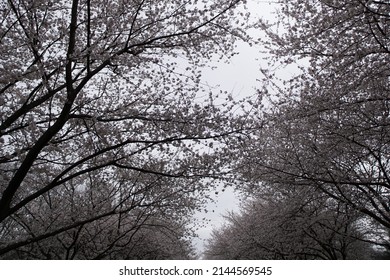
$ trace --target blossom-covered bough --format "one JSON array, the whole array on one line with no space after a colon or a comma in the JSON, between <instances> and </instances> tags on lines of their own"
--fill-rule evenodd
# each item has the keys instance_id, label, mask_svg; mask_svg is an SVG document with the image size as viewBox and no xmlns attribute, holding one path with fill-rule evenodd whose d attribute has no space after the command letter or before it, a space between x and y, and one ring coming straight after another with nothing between
<instances>
[{"instance_id":1,"label":"blossom-covered bough","mask_svg":"<svg viewBox=\"0 0 390 280\"><path fill-rule=\"evenodd\" d=\"M226 138L242 133L245 125L239 117L232 117L229 111L234 103L214 107L212 100L199 100L199 96L208 95L208 90L200 84L200 68L217 56L227 60L233 54L236 40L251 40L245 33L247 22L243 0L213 1L179 0L159 1L141 0L5 1L0 3L1 20L0 35L0 193L0 255L5 258L129 258L142 256L142 252L131 254L144 246L141 233L149 228L160 230L155 236L164 242L184 239L189 212L198 207L207 196L210 180L224 178L227 172L222 147ZM163 252L165 257L189 257L184 254Z\"/></svg>"},{"instance_id":2,"label":"blossom-covered bough","mask_svg":"<svg viewBox=\"0 0 390 280\"><path fill-rule=\"evenodd\" d=\"M390 79L390 5L389 1L353 0L329 0L307 1L279 1L278 8L279 18L274 25L262 21L262 29L268 35L263 43L272 55L272 62L286 66L292 64L299 65L300 73L282 85L271 71L263 71L269 76L264 80L267 85L273 85L269 99L274 105L268 111L262 128L246 147L240 167L244 176L250 183L250 192L259 192L261 197L290 190L314 190L327 196L329 205L341 204L360 213L357 223L366 234L366 241L378 246L389 248L390 210Z\"/></svg>"}]
</instances>

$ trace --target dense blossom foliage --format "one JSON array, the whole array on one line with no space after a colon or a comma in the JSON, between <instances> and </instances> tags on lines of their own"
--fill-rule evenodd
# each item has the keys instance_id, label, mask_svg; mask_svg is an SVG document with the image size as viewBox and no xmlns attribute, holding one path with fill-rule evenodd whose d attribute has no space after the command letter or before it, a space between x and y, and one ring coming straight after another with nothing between
<instances>
[{"instance_id":1,"label":"dense blossom foliage","mask_svg":"<svg viewBox=\"0 0 390 280\"><path fill-rule=\"evenodd\" d=\"M6 257L19 256L38 258L94 258L111 256L119 248L130 248L153 221L170 229L179 228L178 232L156 231L155 235L174 240L182 240L186 217L203 202L212 180L221 178L228 170L220 153L225 138L240 132L244 126L228 112L235 104L213 105L213 94L200 84L200 67L204 66L212 59L227 59L233 54L236 40L250 40L244 31L247 24L244 1L234 0L218 1L84 0L62 1L0 1L1 24L0 29L0 193L0 254ZM87 252L84 248L91 248L109 231L115 232L99 246ZM121 255L133 258L130 251ZM30 257L22 252L32 252Z\"/></svg>"},{"instance_id":2,"label":"dense blossom foliage","mask_svg":"<svg viewBox=\"0 0 390 280\"><path fill-rule=\"evenodd\" d=\"M270 53L269 68L264 70L264 84L263 99L268 101L266 110L261 112L262 128L243 144L242 157L238 161L237 168L247 183L247 193L267 202L261 207L268 213L263 216L255 208L240 216L234 215L231 219L246 220L246 216L259 218L252 225L266 225L256 234L257 242L263 246L284 252L278 256L292 257L283 244L293 245L299 251L297 244L305 244L308 230L312 228L310 220L315 219L322 220L322 213L308 212L294 234L304 230L305 241L296 236L291 240L279 239L278 232L287 237L286 232L274 225L278 222L297 221L302 215L301 210L308 209L304 196L291 196L296 200L292 206L288 201L292 198L278 200L281 210L286 208L294 214L283 217L268 218L278 207L269 204L266 198L271 194L284 193L287 188L323 194L327 199L318 201L320 208L347 225L350 216L356 217L361 239L377 250L390 250L389 230L390 226L390 59L390 5L389 1L347 0L283 1L277 3L277 18L274 23L262 22L261 26L267 37L262 41ZM222 242L221 235L230 238L241 230L247 229L249 225L239 228L235 222L224 230L219 231L211 241L211 251L215 253L215 247ZM299 70L297 75L288 78L278 77L274 69L291 66ZM340 228L333 230L336 235L345 234L356 237ZM264 248L259 248L257 257L270 257L264 253ZM308 247L319 244L311 240ZM293 258L299 256L293 250ZM333 245L330 238L327 246ZM293 210L300 205L300 211ZM324 247L321 254L327 253ZM348 209L341 212L337 209Z\"/></svg>"},{"instance_id":3,"label":"dense blossom foliage","mask_svg":"<svg viewBox=\"0 0 390 280\"><path fill-rule=\"evenodd\" d=\"M205 258L210 259L297 259L301 260L316 259L364 259L371 258L373 252L368 245L361 241L366 235L359 227L359 215L351 209L334 200L328 198L313 188L295 188L289 185L284 188L270 188L271 193L266 196L264 191L255 199L246 200L240 213L229 213L226 217L226 224L219 229L215 229L206 247Z\"/></svg>"}]
</instances>

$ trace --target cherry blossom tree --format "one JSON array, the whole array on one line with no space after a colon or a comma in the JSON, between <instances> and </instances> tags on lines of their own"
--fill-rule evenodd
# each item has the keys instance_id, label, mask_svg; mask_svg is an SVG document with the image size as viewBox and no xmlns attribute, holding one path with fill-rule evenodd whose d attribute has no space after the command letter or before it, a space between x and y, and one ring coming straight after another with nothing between
<instances>
[{"instance_id":1,"label":"cherry blossom tree","mask_svg":"<svg viewBox=\"0 0 390 280\"><path fill-rule=\"evenodd\" d=\"M236 40L250 41L245 32L248 23L243 0L214 1L86 0L60 1L0 1L1 20L0 35L0 144L0 253L7 254L33 246L37 249L46 242L69 250L60 257L76 256L81 250L71 251L76 247L89 246L94 242L87 234L97 236L99 232L105 233L109 224L116 225L117 233L105 247L78 256L82 258L106 257L114 251L116 245L132 244L129 236L121 238L125 232L143 228L141 224L162 220L161 212L187 215L200 204L213 180L224 179L229 171L222 156L225 139L241 133L245 125L241 118L231 114L234 103L215 104L213 93L201 84L200 69L213 59L228 59L233 53ZM132 213L141 213L151 218L138 220ZM84 244L78 243L83 239L92 241Z\"/></svg>"},{"instance_id":2,"label":"cherry blossom tree","mask_svg":"<svg viewBox=\"0 0 390 280\"><path fill-rule=\"evenodd\" d=\"M167 259L190 258L194 256L194 251L191 246L191 238L195 234L189 225L192 221L189 217L198 206L195 201L197 192L194 186L186 188L181 185L175 186L172 180L141 174L131 182L125 175L117 181L111 178L101 179L99 171L88 173L88 180L84 178L79 178L70 182L59 192L53 191L37 199L12 218L13 223L2 231L2 243L7 244L13 244L3 249L5 258L28 259L111 259L162 258ZM80 221L80 216L89 218L89 221ZM26 236L31 236L28 241L24 240ZM15 243L15 239L20 241Z\"/></svg>"},{"instance_id":3,"label":"cherry blossom tree","mask_svg":"<svg viewBox=\"0 0 390 280\"><path fill-rule=\"evenodd\" d=\"M329 198L354 209L363 214L372 233L370 241L384 247L389 247L388 230L390 226L390 201L389 112L390 89L389 85L390 63L390 4L386 1L319 0L315 1L280 1L278 22L274 25L263 22L262 27L268 36L264 42L273 58L269 62L283 66L296 65L300 73L283 83L270 71L265 71L271 105L267 111L263 113L263 127L248 141L243 150L244 158L238 166L248 183L251 192L266 185L286 185L318 189Z\"/></svg>"},{"instance_id":4,"label":"cherry blossom tree","mask_svg":"<svg viewBox=\"0 0 390 280\"><path fill-rule=\"evenodd\" d=\"M247 199L243 205L240 213L230 213L225 217L226 223L222 228L214 230L206 248L205 257L211 259L354 259L364 259L371 258L373 251L369 244L363 242L365 233L359 227L360 214L347 206L327 197L313 188L297 188L293 186L274 186L269 188L269 193L263 192L251 199Z\"/></svg>"}]
</instances>

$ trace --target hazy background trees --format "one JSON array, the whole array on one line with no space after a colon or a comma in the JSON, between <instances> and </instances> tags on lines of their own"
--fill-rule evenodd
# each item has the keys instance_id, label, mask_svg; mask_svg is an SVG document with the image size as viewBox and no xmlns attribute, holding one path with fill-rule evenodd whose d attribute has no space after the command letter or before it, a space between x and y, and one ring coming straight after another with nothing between
<instances>
[{"instance_id":1,"label":"hazy background trees","mask_svg":"<svg viewBox=\"0 0 390 280\"><path fill-rule=\"evenodd\" d=\"M101 173L97 171L88 174L88 179L83 176L64 185L60 192L52 191L36 199L27 207L14 216L8 223L4 223L2 234L2 244L13 244L2 252L5 258L26 259L24 258L49 259L182 259L194 258L196 253L191 243L191 239L194 235L191 217L192 211L200 206L195 196L199 195L194 184L186 189L172 180L155 176L140 174L131 180L128 176L116 174L115 178L108 177L104 180L100 177ZM31 237L27 241L23 239L28 233Z\"/></svg>"},{"instance_id":2,"label":"hazy background trees","mask_svg":"<svg viewBox=\"0 0 390 280\"><path fill-rule=\"evenodd\" d=\"M239 213L232 212L225 215L226 222L221 228L215 229L206 246L205 259L300 259L304 260L311 259L368 259L372 257L373 251L370 245L362 241L366 237L366 233L359 225L362 215L347 206L329 198L325 195L311 187L297 187L292 185L268 187L264 186L258 196L253 195L245 200ZM265 192L265 187L270 192Z\"/></svg>"},{"instance_id":3,"label":"hazy background trees","mask_svg":"<svg viewBox=\"0 0 390 280\"><path fill-rule=\"evenodd\" d=\"M200 70L212 59L227 59L234 54L234 45L237 40L250 40L245 33L247 18L241 1L148 1L95 1L85 0L63 1L35 1L1 1L0 57L0 102L1 106L0 127L0 252L3 258L183 258L192 254L188 242L188 216L204 202L213 180L223 179L229 171L220 153L225 138L240 132L245 124L230 114L235 102L214 104L214 94L200 84Z\"/></svg>"}]
</instances>

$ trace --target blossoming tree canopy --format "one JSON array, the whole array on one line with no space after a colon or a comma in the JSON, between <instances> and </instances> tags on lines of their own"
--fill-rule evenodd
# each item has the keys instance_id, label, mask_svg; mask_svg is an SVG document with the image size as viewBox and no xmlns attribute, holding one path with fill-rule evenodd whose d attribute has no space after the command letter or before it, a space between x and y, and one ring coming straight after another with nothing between
<instances>
[{"instance_id":1,"label":"blossoming tree canopy","mask_svg":"<svg viewBox=\"0 0 390 280\"><path fill-rule=\"evenodd\" d=\"M226 171L221 154L223 145L209 145L241 131L242 122L228 114L233 103L214 106L212 93L209 98L198 98L209 94L209 90L200 84L200 69L212 58L228 58L233 55L236 40L250 40L245 31L247 23L244 1L196 1L103 0L35 1L0 1L2 23L0 29L0 142L0 192L0 253L4 254L45 241L49 242L53 252L66 248L68 253L61 256L107 256L115 244L127 245L135 235L123 233L135 232L151 218L164 228L169 222L163 220L197 208L209 186L204 180L219 179ZM111 223L113 238L95 252L76 252L80 244L92 250L86 233L91 234L93 226L97 232ZM42 255L52 256L49 251Z\"/></svg>"}]
</instances>

